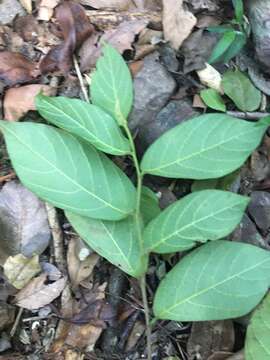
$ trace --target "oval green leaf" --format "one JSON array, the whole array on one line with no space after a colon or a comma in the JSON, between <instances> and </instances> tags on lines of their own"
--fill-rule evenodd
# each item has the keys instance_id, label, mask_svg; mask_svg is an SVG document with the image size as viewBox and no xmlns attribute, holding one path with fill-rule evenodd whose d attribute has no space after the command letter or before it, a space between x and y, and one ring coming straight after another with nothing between
<instances>
[{"instance_id":1,"label":"oval green leaf","mask_svg":"<svg viewBox=\"0 0 270 360\"><path fill-rule=\"evenodd\" d=\"M214 48L208 61L211 65L212 64L221 60L223 55L231 45L234 42L236 35L235 31L232 29L228 29L224 34L222 37L218 42Z\"/></svg>"},{"instance_id":2,"label":"oval green leaf","mask_svg":"<svg viewBox=\"0 0 270 360\"><path fill-rule=\"evenodd\" d=\"M142 160L141 167L144 173L173 178L207 179L221 177L232 172L241 166L252 152L259 144L264 133L270 122L270 117L265 118L257 123L253 123L231 117L224 114L207 114L192 119L171 129L164 134L148 148Z\"/></svg>"},{"instance_id":3,"label":"oval green leaf","mask_svg":"<svg viewBox=\"0 0 270 360\"><path fill-rule=\"evenodd\" d=\"M149 223L150 221L160 214L161 210L159 206L159 202L158 198L154 192L152 190L145 186L142 187L141 202L141 206L140 206L143 219L145 224Z\"/></svg>"},{"instance_id":4,"label":"oval green leaf","mask_svg":"<svg viewBox=\"0 0 270 360\"><path fill-rule=\"evenodd\" d=\"M249 111L250 112L257 110L259 108L261 101L261 92L254 86L246 75L238 70L234 71L230 70L223 75L222 84L225 94L233 101L237 108L245 112Z\"/></svg>"},{"instance_id":5,"label":"oval green leaf","mask_svg":"<svg viewBox=\"0 0 270 360\"><path fill-rule=\"evenodd\" d=\"M247 197L242 196L229 192L218 190L204 190L195 192L172 204L157 217L149 223L144 232L143 236L145 250L158 253L171 253L186 250L195 246L197 242L205 242L208 240L216 240L221 238L230 234L240 221L242 217L249 200Z\"/></svg>"},{"instance_id":6,"label":"oval green leaf","mask_svg":"<svg viewBox=\"0 0 270 360\"><path fill-rule=\"evenodd\" d=\"M141 254L134 217L130 216L123 220L117 222L97 220L85 217L66 211L65 214L73 227L84 241L99 254L113 264L128 274L134 277L139 277L145 273L147 266L147 256Z\"/></svg>"},{"instance_id":7,"label":"oval green leaf","mask_svg":"<svg viewBox=\"0 0 270 360\"><path fill-rule=\"evenodd\" d=\"M127 117L131 109L133 101L133 88L131 75L127 65L121 55L111 45L105 45L103 48L103 56L97 61L96 68L97 68L91 79L90 94L91 92L91 99L94 104L102 108L117 120L120 125L125 125L126 123Z\"/></svg>"},{"instance_id":8,"label":"oval green leaf","mask_svg":"<svg viewBox=\"0 0 270 360\"><path fill-rule=\"evenodd\" d=\"M23 184L40 197L57 207L75 212L85 216L110 220L120 220L135 210L136 190L124 173L109 159L90 145L80 141L75 137L63 131L44 124L24 123L13 123L1 121L0 126L4 133L9 155L16 172Z\"/></svg>"},{"instance_id":9,"label":"oval green leaf","mask_svg":"<svg viewBox=\"0 0 270 360\"><path fill-rule=\"evenodd\" d=\"M205 244L185 257L169 272L159 286L154 299L154 311L156 318L180 321L204 321L228 319L245 315L253 309L261 300L265 294L270 284L270 256L269 252L257 247L251 245L240 243L221 240Z\"/></svg>"},{"instance_id":10,"label":"oval green leaf","mask_svg":"<svg viewBox=\"0 0 270 360\"><path fill-rule=\"evenodd\" d=\"M35 99L36 107L41 116L51 123L80 137L89 142L98 149L107 153L115 155L124 155L130 153L130 146L128 141L123 135L115 120L107 113L100 108L96 106L77 99L72 99L64 97L50 97L39 94Z\"/></svg>"},{"instance_id":11,"label":"oval green leaf","mask_svg":"<svg viewBox=\"0 0 270 360\"><path fill-rule=\"evenodd\" d=\"M270 345L269 341L270 333L270 294L268 294L262 303L252 316L251 321L248 327L247 332L245 343L245 360L270 360Z\"/></svg>"},{"instance_id":12,"label":"oval green leaf","mask_svg":"<svg viewBox=\"0 0 270 360\"><path fill-rule=\"evenodd\" d=\"M205 89L200 92L200 95L205 104L212 109L224 112L226 111L226 107L224 102L220 94L214 89Z\"/></svg>"}]
</instances>

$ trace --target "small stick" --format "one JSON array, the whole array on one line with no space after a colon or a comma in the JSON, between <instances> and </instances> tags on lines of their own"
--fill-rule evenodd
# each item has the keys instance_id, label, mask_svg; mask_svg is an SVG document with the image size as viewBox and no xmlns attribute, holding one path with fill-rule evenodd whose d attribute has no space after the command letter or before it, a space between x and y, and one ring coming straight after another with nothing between
<instances>
[{"instance_id":1,"label":"small stick","mask_svg":"<svg viewBox=\"0 0 270 360\"><path fill-rule=\"evenodd\" d=\"M7 181L8 180L12 179L17 176L16 175L14 172L11 172L11 173L0 177L0 183L3 182Z\"/></svg>"},{"instance_id":2,"label":"small stick","mask_svg":"<svg viewBox=\"0 0 270 360\"><path fill-rule=\"evenodd\" d=\"M74 65L76 72L77 75L80 83L81 89L83 93L85 100L85 101L89 103L90 102L88 94L86 88L84 84L83 78L80 70L78 62L75 55L73 55L73 59Z\"/></svg>"},{"instance_id":3,"label":"small stick","mask_svg":"<svg viewBox=\"0 0 270 360\"><path fill-rule=\"evenodd\" d=\"M64 242L62 230L59 223L56 210L53 206L47 203L45 203L48 216L48 220L52 233L53 241L54 259L57 266L62 273L65 273L66 269L66 264L64 254Z\"/></svg>"},{"instance_id":4,"label":"small stick","mask_svg":"<svg viewBox=\"0 0 270 360\"><path fill-rule=\"evenodd\" d=\"M226 111L227 115L233 116L241 119L256 120L269 116L270 116L270 113L262 112L244 112L230 111Z\"/></svg>"},{"instance_id":5,"label":"small stick","mask_svg":"<svg viewBox=\"0 0 270 360\"><path fill-rule=\"evenodd\" d=\"M10 332L10 336L12 337L14 336L20 321L20 319L23 313L24 309L22 308L20 308L18 312L14 323Z\"/></svg>"}]
</instances>

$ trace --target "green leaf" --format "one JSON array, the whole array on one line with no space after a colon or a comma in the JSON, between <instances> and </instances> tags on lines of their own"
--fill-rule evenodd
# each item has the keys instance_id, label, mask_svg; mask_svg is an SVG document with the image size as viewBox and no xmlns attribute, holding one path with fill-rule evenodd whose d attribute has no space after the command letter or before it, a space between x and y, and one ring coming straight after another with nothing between
<instances>
[{"instance_id":1,"label":"green leaf","mask_svg":"<svg viewBox=\"0 0 270 360\"><path fill-rule=\"evenodd\" d=\"M251 112L257 110L260 105L261 101L261 94L259 90L255 88L255 87L251 82L247 76L238 70L236 71L229 70L225 73L223 77L222 84L224 92L235 104L237 108L245 112L249 111Z\"/></svg>"},{"instance_id":2,"label":"green leaf","mask_svg":"<svg viewBox=\"0 0 270 360\"><path fill-rule=\"evenodd\" d=\"M249 200L247 197L242 196L229 192L217 190L203 190L188 195L171 205L166 209L157 217L149 223L144 232L143 236L145 249L150 252L163 253L171 253L186 250L195 246L197 242L205 242L208 240L216 240L221 238L230 234L238 224L242 217Z\"/></svg>"},{"instance_id":3,"label":"green leaf","mask_svg":"<svg viewBox=\"0 0 270 360\"><path fill-rule=\"evenodd\" d=\"M216 110L224 112L226 111L226 107L224 101L219 93L214 89L205 89L200 92L200 95L205 104L209 107Z\"/></svg>"},{"instance_id":4,"label":"green leaf","mask_svg":"<svg viewBox=\"0 0 270 360\"><path fill-rule=\"evenodd\" d=\"M225 52L222 57L222 61L225 63L229 62L229 61L237 55L242 49L245 45L247 41L247 36L243 33L238 31L234 34L236 34L235 38L231 45L229 47Z\"/></svg>"},{"instance_id":5,"label":"green leaf","mask_svg":"<svg viewBox=\"0 0 270 360\"><path fill-rule=\"evenodd\" d=\"M234 28L230 25L221 25L217 26L211 26L207 27L207 31L217 33L221 33L223 34L234 30Z\"/></svg>"},{"instance_id":6,"label":"green leaf","mask_svg":"<svg viewBox=\"0 0 270 360\"><path fill-rule=\"evenodd\" d=\"M208 61L211 64L220 61L222 56L231 45L235 39L236 35L235 31L234 30L230 30L226 32L225 32L221 39L218 42L214 48L210 57Z\"/></svg>"},{"instance_id":7,"label":"green leaf","mask_svg":"<svg viewBox=\"0 0 270 360\"><path fill-rule=\"evenodd\" d=\"M253 123L238 119L222 114L206 114L190 120L173 128L165 133L148 148L142 160L141 167L144 173L173 178L207 179L221 177L232 172L241 166L246 160L251 153L259 144L263 135L270 123L270 117L265 118L257 123Z\"/></svg>"},{"instance_id":8,"label":"green leaf","mask_svg":"<svg viewBox=\"0 0 270 360\"><path fill-rule=\"evenodd\" d=\"M232 0L235 11L235 16L238 23L241 24L243 21L244 12L244 8L243 1L241 0Z\"/></svg>"},{"instance_id":9,"label":"green leaf","mask_svg":"<svg viewBox=\"0 0 270 360\"><path fill-rule=\"evenodd\" d=\"M90 145L80 141L75 137L64 131L43 124L25 123L15 123L0 121L0 129L3 131L12 163L22 183L41 198L60 208L78 213L85 216L110 220L120 220L135 210L136 190L124 173L109 159Z\"/></svg>"},{"instance_id":10,"label":"green leaf","mask_svg":"<svg viewBox=\"0 0 270 360\"><path fill-rule=\"evenodd\" d=\"M159 202L158 198L154 192L150 189L145 186L142 187L141 202L141 211L143 219L146 225L148 223L153 219L160 214L161 210L159 206Z\"/></svg>"},{"instance_id":11,"label":"green leaf","mask_svg":"<svg viewBox=\"0 0 270 360\"><path fill-rule=\"evenodd\" d=\"M270 345L269 341L270 333L270 294L268 294L262 303L252 316L251 321L248 327L247 332L245 343L245 360L269 360L270 356Z\"/></svg>"},{"instance_id":12,"label":"green leaf","mask_svg":"<svg viewBox=\"0 0 270 360\"><path fill-rule=\"evenodd\" d=\"M107 113L100 108L94 105L92 105L78 99L72 99L64 97L50 97L39 94L35 99L37 109L41 115L43 117L51 123L80 137L87 141L88 141L98 149L107 153L115 155L124 155L130 153L130 148L128 140L124 137L115 120Z\"/></svg>"},{"instance_id":13,"label":"green leaf","mask_svg":"<svg viewBox=\"0 0 270 360\"><path fill-rule=\"evenodd\" d=\"M154 299L154 313L157 318L180 321L203 321L229 319L242 316L248 313L260 302L267 290L270 284L270 253L258 247L242 243L219 240L215 242L210 242L203 245L198 249L185 256L166 276L159 286Z\"/></svg>"},{"instance_id":14,"label":"green leaf","mask_svg":"<svg viewBox=\"0 0 270 360\"><path fill-rule=\"evenodd\" d=\"M65 213L69 221L73 227L87 244L103 257L113 264L118 267L131 276L138 277L145 273L147 266L147 256L141 254L134 217L130 216L124 220L116 222L108 221L96 220L71 213L66 211Z\"/></svg>"},{"instance_id":15,"label":"green leaf","mask_svg":"<svg viewBox=\"0 0 270 360\"><path fill-rule=\"evenodd\" d=\"M96 67L97 69L91 79L91 86L90 91L93 104L102 108L114 117L121 126L126 124L127 117L131 109L133 101L133 90L131 74L125 62L120 54L110 45L106 45L103 49L104 56L98 59Z\"/></svg>"},{"instance_id":16,"label":"green leaf","mask_svg":"<svg viewBox=\"0 0 270 360\"><path fill-rule=\"evenodd\" d=\"M217 189L227 191L233 191L232 189L233 185L239 176L239 170L232 172L224 177L216 179L196 180L193 182L192 187L192 192L210 189Z\"/></svg>"}]
</instances>

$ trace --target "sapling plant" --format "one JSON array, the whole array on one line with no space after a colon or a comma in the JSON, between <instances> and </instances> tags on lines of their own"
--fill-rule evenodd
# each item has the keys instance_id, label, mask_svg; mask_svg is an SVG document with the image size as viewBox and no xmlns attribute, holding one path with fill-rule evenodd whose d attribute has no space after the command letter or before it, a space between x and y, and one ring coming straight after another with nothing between
<instances>
[{"instance_id":1,"label":"sapling plant","mask_svg":"<svg viewBox=\"0 0 270 360\"><path fill-rule=\"evenodd\" d=\"M22 183L41 198L64 210L68 220L81 237L99 254L131 276L140 280L147 327L148 359L151 359L150 326L160 319L183 321L201 321L234 318L250 312L263 298L270 284L270 254L263 249L243 243L232 242L225 239L239 223L249 201L247 197L226 191L208 189L194 192L177 201L161 212L154 193L143 185L143 177L148 174L175 179L209 179L220 178L231 173L240 167L259 144L270 122L270 118L265 118L256 123L237 119L220 113L202 115L187 121L166 132L148 148L140 163L137 155L132 134L128 126L128 117L133 101L132 79L128 68L120 54L112 46L106 45L103 49L103 56L98 60L95 72L91 78L91 103L63 97L49 97L39 94L36 98L36 107L41 116L53 125L24 122L20 123L1 121L0 125L13 166ZM149 311L148 306L145 281L150 253L165 254L188 250L187 255L166 275L159 285L154 297L153 310ZM111 159L114 155L132 157L137 178L136 187L121 169Z\"/></svg>"}]
</instances>

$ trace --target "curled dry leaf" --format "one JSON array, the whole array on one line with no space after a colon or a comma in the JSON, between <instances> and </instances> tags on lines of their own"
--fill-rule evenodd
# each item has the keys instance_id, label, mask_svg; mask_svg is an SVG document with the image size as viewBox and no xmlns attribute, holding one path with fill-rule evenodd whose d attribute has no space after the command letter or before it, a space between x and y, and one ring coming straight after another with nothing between
<instances>
[{"instance_id":1,"label":"curled dry leaf","mask_svg":"<svg viewBox=\"0 0 270 360\"><path fill-rule=\"evenodd\" d=\"M2 51L0 54L0 78L6 85L11 86L24 83L31 81L37 77L38 77L40 73L38 69L36 69L36 64L32 62L21 54L8 51Z\"/></svg>"},{"instance_id":2,"label":"curled dry leaf","mask_svg":"<svg viewBox=\"0 0 270 360\"><path fill-rule=\"evenodd\" d=\"M92 41L92 37L86 40L82 47L80 51L81 65L81 69L83 72L89 69L94 66L97 60L100 56L103 42L108 43L111 45L121 53L122 53L126 50L130 49L136 35L142 31L147 25L147 20L132 20L122 22L117 28L105 31L97 45Z\"/></svg>"},{"instance_id":3,"label":"curled dry leaf","mask_svg":"<svg viewBox=\"0 0 270 360\"><path fill-rule=\"evenodd\" d=\"M197 21L195 16L189 11L185 9L184 0L179 0L176 4L175 0L163 0L163 26L164 36L165 40L169 41L174 49L178 50L184 41L190 34Z\"/></svg>"},{"instance_id":4,"label":"curled dry leaf","mask_svg":"<svg viewBox=\"0 0 270 360\"><path fill-rule=\"evenodd\" d=\"M28 284L31 279L41 271L41 268L39 264L39 259L38 255L33 256L32 258L28 258L21 254L17 254L17 255L13 257L11 256L7 259L4 265L4 273L5 275L13 286L18 289L22 289L26 284Z\"/></svg>"},{"instance_id":5,"label":"curled dry leaf","mask_svg":"<svg viewBox=\"0 0 270 360\"><path fill-rule=\"evenodd\" d=\"M35 96L41 92L45 95L50 96L54 96L56 93L56 89L52 87L47 85L35 84L31 84L16 88L11 88L7 90L5 94L3 108L4 106L4 119L10 121L14 121L18 120L25 115L28 111L32 110L36 110L34 100Z\"/></svg>"},{"instance_id":6,"label":"curled dry leaf","mask_svg":"<svg viewBox=\"0 0 270 360\"><path fill-rule=\"evenodd\" d=\"M94 253L88 256L82 261L80 260L78 252L78 248L79 248L78 244L80 239L76 238L72 238L69 242L67 257L68 269L72 285L76 287L84 280L91 275L92 272L99 259L98 255Z\"/></svg>"},{"instance_id":7,"label":"curled dry leaf","mask_svg":"<svg viewBox=\"0 0 270 360\"><path fill-rule=\"evenodd\" d=\"M0 193L0 231L1 235L0 244L0 264L3 264L9 255L13 255L20 253L28 257L32 257L35 254L40 254L45 250L49 243L51 234L47 218L47 213L44 204L31 192L19 183L13 181L4 185Z\"/></svg>"},{"instance_id":8,"label":"curled dry leaf","mask_svg":"<svg viewBox=\"0 0 270 360\"><path fill-rule=\"evenodd\" d=\"M21 307L25 308L29 310L35 310L49 304L59 296L63 290L65 286L67 279L64 277L54 282L55 283L46 284L47 276L46 274L42 274L35 278L17 294L15 298L16 304Z\"/></svg>"},{"instance_id":9,"label":"curled dry leaf","mask_svg":"<svg viewBox=\"0 0 270 360\"><path fill-rule=\"evenodd\" d=\"M222 79L221 75L214 67L207 63L204 65L206 65L205 69L197 71L197 73L201 83L206 86L217 91L221 94L225 94L224 93L222 86Z\"/></svg>"},{"instance_id":10,"label":"curled dry leaf","mask_svg":"<svg viewBox=\"0 0 270 360\"><path fill-rule=\"evenodd\" d=\"M65 73L69 71L72 65L72 56L76 48L78 48L92 33L94 29L85 13L84 8L80 4L70 1L66 1L57 7L55 11L55 15L60 27L64 41L50 50L48 54L44 57L40 64L41 73L47 73L57 71L59 70Z\"/></svg>"}]
</instances>

